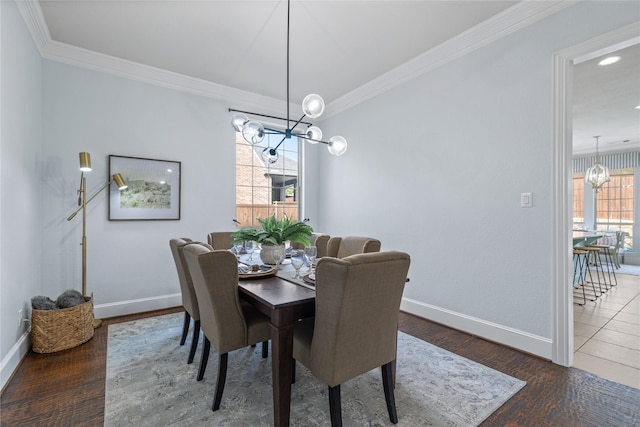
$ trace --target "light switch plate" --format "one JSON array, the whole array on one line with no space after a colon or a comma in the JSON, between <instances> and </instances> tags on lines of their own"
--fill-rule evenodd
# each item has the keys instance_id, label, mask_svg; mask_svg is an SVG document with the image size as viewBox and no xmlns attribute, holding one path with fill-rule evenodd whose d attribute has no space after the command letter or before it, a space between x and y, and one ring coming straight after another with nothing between
<instances>
[{"instance_id":1,"label":"light switch plate","mask_svg":"<svg viewBox=\"0 0 640 427\"><path fill-rule=\"evenodd\" d=\"M525 208L526 207L532 207L532 193L521 193L521 207Z\"/></svg>"}]
</instances>

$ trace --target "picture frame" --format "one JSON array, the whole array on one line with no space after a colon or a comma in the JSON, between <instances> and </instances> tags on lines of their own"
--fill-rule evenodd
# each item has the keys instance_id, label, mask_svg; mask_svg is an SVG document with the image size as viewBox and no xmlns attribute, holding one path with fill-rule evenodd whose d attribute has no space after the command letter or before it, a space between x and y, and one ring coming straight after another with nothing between
<instances>
[{"instance_id":1,"label":"picture frame","mask_svg":"<svg viewBox=\"0 0 640 427\"><path fill-rule=\"evenodd\" d=\"M180 220L181 188L181 162L114 155L109 155L109 179L116 173L120 173L129 187L121 191L114 185L110 186L108 208L110 221L133 220Z\"/></svg>"}]
</instances>

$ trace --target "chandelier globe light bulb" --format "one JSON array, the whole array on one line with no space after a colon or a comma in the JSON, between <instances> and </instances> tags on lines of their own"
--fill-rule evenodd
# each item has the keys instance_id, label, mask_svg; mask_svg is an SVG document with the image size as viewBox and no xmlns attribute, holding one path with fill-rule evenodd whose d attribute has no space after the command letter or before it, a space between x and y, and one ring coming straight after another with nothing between
<instances>
[{"instance_id":1,"label":"chandelier globe light bulb","mask_svg":"<svg viewBox=\"0 0 640 427\"><path fill-rule=\"evenodd\" d=\"M307 116L311 118L316 118L322 115L324 111L325 105L324 101L320 95L314 94L309 94L303 99L302 106L303 113Z\"/></svg>"}]
</instances>

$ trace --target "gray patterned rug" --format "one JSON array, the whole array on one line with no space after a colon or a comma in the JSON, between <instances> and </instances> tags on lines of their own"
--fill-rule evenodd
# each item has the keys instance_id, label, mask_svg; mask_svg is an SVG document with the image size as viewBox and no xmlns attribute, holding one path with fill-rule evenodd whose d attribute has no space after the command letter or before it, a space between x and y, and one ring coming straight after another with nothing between
<instances>
[{"instance_id":1,"label":"gray patterned rug","mask_svg":"<svg viewBox=\"0 0 640 427\"><path fill-rule=\"evenodd\" d=\"M183 347L179 345L183 314L178 313L108 326L108 346L105 414L105 426L268 426L273 424L270 358L261 359L261 347L241 349L230 353L226 385L220 410L211 412L218 358L213 346L204 380L196 382L202 338L194 364L186 365L191 337ZM399 332L397 374L395 394L400 426L470 426L479 424L524 386L524 382L405 334ZM379 368L343 384L341 388L343 421L346 426L375 426L392 425L388 418ZM298 363L296 383L292 385L291 426L325 426L329 424L327 387Z\"/></svg>"}]
</instances>

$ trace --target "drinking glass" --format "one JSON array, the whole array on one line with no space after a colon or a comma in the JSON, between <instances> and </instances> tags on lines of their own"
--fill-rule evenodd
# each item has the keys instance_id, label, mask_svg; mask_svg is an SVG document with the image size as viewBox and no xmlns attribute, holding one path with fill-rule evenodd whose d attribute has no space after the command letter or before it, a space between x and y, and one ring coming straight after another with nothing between
<instances>
[{"instance_id":1,"label":"drinking glass","mask_svg":"<svg viewBox=\"0 0 640 427\"><path fill-rule=\"evenodd\" d=\"M299 279L300 277L299 272L304 263L304 251L300 250L294 250L292 251L291 252L291 263L294 268L296 273L295 274L294 279Z\"/></svg>"},{"instance_id":2,"label":"drinking glass","mask_svg":"<svg viewBox=\"0 0 640 427\"><path fill-rule=\"evenodd\" d=\"M283 245L280 245L280 246L273 248L272 254L273 262L274 262L276 266L276 270L280 270L281 267L281 263L284 261L285 257L285 249Z\"/></svg>"},{"instance_id":3,"label":"drinking glass","mask_svg":"<svg viewBox=\"0 0 640 427\"><path fill-rule=\"evenodd\" d=\"M232 252L234 252L235 253L238 260L239 262L242 252L243 245L242 242L238 243L233 244Z\"/></svg>"},{"instance_id":4,"label":"drinking glass","mask_svg":"<svg viewBox=\"0 0 640 427\"><path fill-rule=\"evenodd\" d=\"M308 264L308 271L310 274L313 270L313 264L315 264L317 255L317 250L316 246L309 246L304 249L305 256L307 260Z\"/></svg>"},{"instance_id":5,"label":"drinking glass","mask_svg":"<svg viewBox=\"0 0 640 427\"><path fill-rule=\"evenodd\" d=\"M244 247L246 251L249 256L248 261L252 261L253 254L255 249L255 246L254 241L245 241L244 243Z\"/></svg>"}]
</instances>

